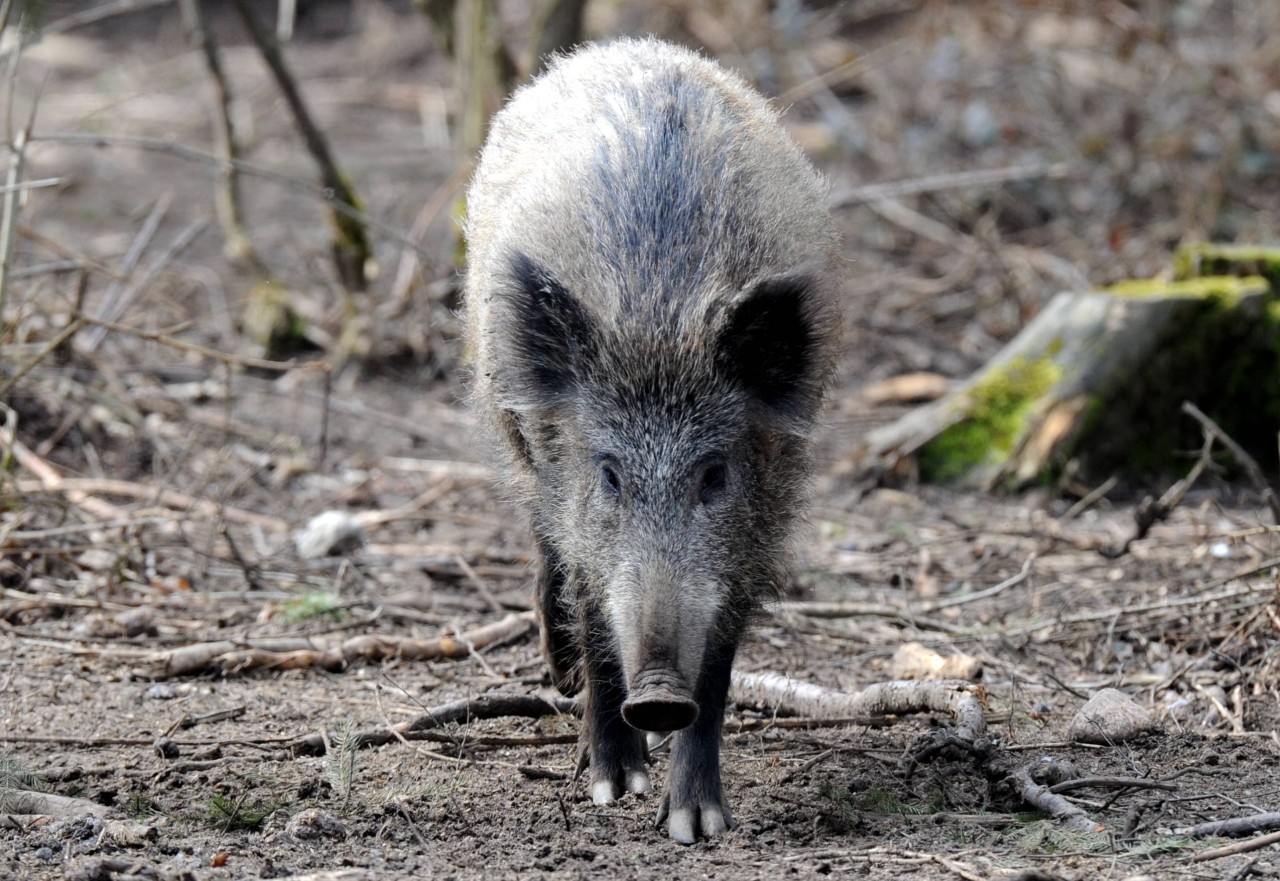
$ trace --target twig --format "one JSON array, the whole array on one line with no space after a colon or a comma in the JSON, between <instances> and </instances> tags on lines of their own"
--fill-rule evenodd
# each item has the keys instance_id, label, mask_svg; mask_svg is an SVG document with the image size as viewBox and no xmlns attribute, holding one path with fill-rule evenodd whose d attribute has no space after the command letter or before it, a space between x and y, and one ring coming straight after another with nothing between
<instances>
[{"instance_id":1,"label":"twig","mask_svg":"<svg viewBox=\"0 0 1280 881\"><path fill-rule=\"evenodd\" d=\"M208 224L207 218L199 218L183 227L164 250L155 259L140 276L125 288L109 311L105 308L101 310L100 319L114 321L123 316L139 293L150 286L163 269L167 266L191 245ZM96 345L107 332L101 327L96 327L90 335L89 343Z\"/></svg>"},{"instance_id":2,"label":"twig","mask_svg":"<svg viewBox=\"0 0 1280 881\"><path fill-rule=\"evenodd\" d=\"M459 567L478 592L483 600L488 604L493 611L501 613L505 610L503 606L479 577L474 569L461 554L455 554L455 560Z\"/></svg>"},{"instance_id":3,"label":"twig","mask_svg":"<svg viewBox=\"0 0 1280 881\"><path fill-rule=\"evenodd\" d=\"M1089 492L1070 507L1061 518L1065 520L1075 519L1110 492L1119 482L1118 476L1113 475L1100 485Z\"/></svg>"},{"instance_id":4,"label":"twig","mask_svg":"<svg viewBox=\"0 0 1280 881\"><path fill-rule=\"evenodd\" d=\"M361 205L347 178L338 168L325 137L313 121L294 79L286 64L274 37L265 30L250 7L250 0L230 0L275 79L288 105L308 151L319 166L323 188L332 193L335 201L354 206ZM372 253L363 223L346 214L334 211L332 218L336 234L333 242L333 254L339 278L348 291L363 291L367 288L366 265Z\"/></svg>"},{"instance_id":5,"label":"twig","mask_svg":"<svg viewBox=\"0 0 1280 881\"><path fill-rule=\"evenodd\" d=\"M1065 781L1048 787L1051 793L1060 794L1084 788L1152 789L1171 792L1176 792L1180 788L1175 784L1143 778L1113 777L1085 777Z\"/></svg>"},{"instance_id":6,"label":"twig","mask_svg":"<svg viewBox=\"0 0 1280 881\"><path fill-rule=\"evenodd\" d=\"M234 355L176 338L162 331L151 331L103 319L84 316L84 323L154 342L184 351L198 354L228 364L257 369L284 372L295 369L327 370L327 362L300 363L295 361L284 362Z\"/></svg>"},{"instance_id":7,"label":"twig","mask_svg":"<svg viewBox=\"0 0 1280 881\"><path fill-rule=\"evenodd\" d=\"M333 372L326 364L326 368L323 372L323 394L321 408L321 420L316 469L317 473L324 473L328 453L331 409Z\"/></svg>"},{"instance_id":8,"label":"twig","mask_svg":"<svg viewBox=\"0 0 1280 881\"><path fill-rule=\"evenodd\" d=\"M172 196L171 192L165 192L155 203L133 240L122 262L122 279L110 285L100 304L98 318L105 320L113 320L118 317L116 304L142 255L154 236L171 202ZM85 350L91 352L99 345L106 332L100 328L96 328L86 335L84 344Z\"/></svg>"},{"instance_id":9,"label":"twig","mask_svg":"<svg viewBox=\"0 0 1280 881\"><path fill-rule=\"evenodd\" d=\"M401 232L369 216L355 204L342 201L335 193L304 179L242 160L228 161L210 153L163 138L66 132L31 134L29 143L44 142L82 145L101 148L108 147L124 147L152 152L157 152L216 167L230 165L241 172L282 184L316 197L334 211L373 229L403 247L417 251L423 259L428 259L425 250Z\"/></svg>"},{"instance_id":10,"label":"twig","mask_svg":"<svg viewBox=\"0 0 1280 881\"><path fill-rule=\"evenodd\" d=\"M577 704L562 699L550 700L531 695L509 694L488 694L445 704L389 728L385 727L357 732L355 740L359 747L378 746L403 738L411 740L432 730L449 724L465 724L477 720L513 716L537 718L571 712ZM289 744L289 750L294 756L324 755L324 736L318 733L296 738Z\"/></svg>"},{"instance_id":11,"label":"twig","mask_svg":"<svg viewBox=\"0 0 1280 881\"><path fill-rule=\"evenodd\" d=\"M1148 495L1140 504L1134 514L1136 525L1134 533L1119 546L1114 548L1100 548L1100 554L1109 559L1115 559L1126 554L1133 543L1145 538L1152 526L1166 519L1181 502L1185 495L1211 463L1211 453L1215 437L1207 428L1204 432L1204 442L1199 456L1195 464L1185 477L1177 481L1157 500Z\"/></svg>"},{"instance_id":12,"label":"twig","mask_svg":"<svg viewBox=\"0 0 1280 881\"><path fill-rule=\"evenodd\" d=\"M1273 833L1222 847L1197 853L1187 858L1189 862L1205 862L1249 852L1275 844L1280 843L1280 832Z\"/></svg>"},{"instance_id":13,"label":"twig","mask_svg":"<svg viewBox=\"0 0 1280 881\"><path fill-rule=\"evenodd\" d=\"M204 9L204 0L178 0L191 42L200 46L213 86L216 121L216 148L223 161L219 174L220 185L215 200L216 210L225 238L224 251L231 260L252 266L262 277L268 273L253 245L244 222L239 175L234 163L239 157L239 148L231 112L231 91L221 63L219 51Z\"/></svg>"},{"instance_id":14,"label":"twig","mask_svg":"<svg viewBox=\"0 0 1280 881\"><path fill-rule=\"evenodd\" d=\"M19 185L25 164L25 156L30 130L29 126L18 130L10 146L10 160L6 183L2 215L0 215L0 337L6 336L4 315L6 310L8 290L12 267L13 252L21 192ZM21 36L18 45L14 50L15 58L21 44ZM11 77L16 70L16 64L10 67Z\"/></svg>"},{"instance_id":15,"label":"twig","mask_svg":"<svg viewBox=\"0 0 1280 881\"><path fill-rule=\"evenodd\" d=\"M783 614L790 613L823 619L834 619L852 617L879 617L900 618L914 622L920 620L915 615L922 615L985 599L1003 592L1025 581L1031 574L1036 555L1032 553L1027 559L1019 572L1002 582L973 594L930 601L898 605L849 601L795 601L770 604L767 608Z\"/></svg>"},{"instance_id":16,"label":"twig","mask_svg":"<svg viewBox=\"0 0 1280 881\"><path fill-rule=\"evenodd\" d=\"M70 501L96 517L108 520L119 520L129 518L127 512L117 506L96 498L87 491L68 485L66 479L54 468L26 447L22 442L13 437L10 441L10 451L19 464L37 476L39 482L33 487L22 481L15 481L19 492L31 492L42 490L62 493Z\"/></svg>"},{"instance_id":17,"label":"twig","mask_svg":"<svg viewBox=\"0 0 1280 881\"><path fill-rule=\"evenodd\" d=\"M1228 450L1245 471L1250 481L1263 496L1269 506L1274 520L1280 525L1280 500L1267 481L1256 461L1234 440L1192 402L1184 400L1181 410L1196 419L1205 431L1218 439Z\"/></svg>"},{"instance_id":18,"label":"twig","mask_svg":"<svg viewBox=\"0 0 1280 881\"><path fill-rule=\"evenodd\" d=\"M46 249L68 260L74 261L77 265L92 270L97 273L105 275L115 281L127 282L127 277L106 264L83 253L79 252L25 224L17 223L17 230L19 234Z\"/></svg>"},{"instance_id":19,"label":"twig","mask_svg":"<svg viewBox=\"0 0 1280 881\"><path fill-rule=\"evenodd\" d=\"M888 199L955 188L988 186L1012 181L1039 178L1057 179L1069 176L1072 167L1065 163L1032 163L1002 168L941 174L900 181L866 185L833 193L830 202L832 208L838 208L876 199Z\"/></svg>"},{"instance_id":20,"label":"twig","mask_svg":"<svg viewBox=\"0 0 1280 881\"><path fill-rule=\"evenodd\" d=\"M4 382L0 386L0 399L6 398L12 387L44 359L64 345L85 323L83 318L77 318L69 323L57 336L52 339L24 364L19 368Z\"/></svg>"},{"instance_id":21,"label":"twig","mask_svg":"<svg viewBox=\"0 0 1280 881\"><path fill-rule=\"evenodd\" d=\"M926 613L941 610L984 599L994 596L1025 581L1032 574L1032 567L1037 555L1033 553L1028 556L1019 572L1007 579L989 588L967 595L949 598L925 604L922 610Z\"/></svg>"},{"instance_id":22,"label":"twig","mask_svg":"<svg viewBox=\"0 0 1280 881\"><path fill-rule=\"evenodd\" d=\"M114 0L64 17L40 28L43 35L61 33L80 27L96 23L111 17L158 6L169 5L173 0Z\"/></svg>"},{"instance_id":23,"label":"twig","mask_svg":"<svg viewBox=\"0 0 1280 881\"><path fill-rule=\"evenodd\" d=\"M254 526L276 533L288 532L289 525L286 521L273 517L222 505L175 490L163 489L127 481L102 478L65 478L19 442L14 442L14 452L20 463L39 477L38 481L16 481L19 492L30 493L42 491L60 493L92 515L111 520L128 518L126 510L96 498L94 494L115 495L157 503L183 511L194 512L204 517L215 518L221 515L228 521Z\"/></svg>"},{"instance_id":24,"label":"twig","mask_svg":"<svg viewBox=\"0 0 1280 881\"><path fill-rule=\"evenodd\" d=\"M244 579L250 590L260 591L264 589L256 574L257 567L252 564L245 558L233 536L227 527L225 518L218 518L218 529L219 533L227 544L233 559L242 572Z\"/></svg>"},{"instance_id":25,"label":"twig","mask_svg":"<svg viewBox=\"0 0 1280 881\"><path fill-rule=\"evenodd\" d=\"M467 181L472 171L472 162L460 164L426 201L415 219L409 235L417 243L424 237L431 224L453 197L459 187ZM388 312L393 317L400 314L407 306L415 272L424 265L420 250L413 249L402 252L388 300L389 305Z\"/></svg>"}]
</instances>

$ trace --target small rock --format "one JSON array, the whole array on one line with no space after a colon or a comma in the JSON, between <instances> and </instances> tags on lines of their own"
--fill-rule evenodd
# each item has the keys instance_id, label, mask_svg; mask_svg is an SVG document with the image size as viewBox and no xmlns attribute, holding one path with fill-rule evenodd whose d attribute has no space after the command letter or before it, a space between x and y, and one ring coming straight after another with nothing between
<instances>
[{"instance_id":1,"label":"small rock","mask_svg":"<svg viewBox=\"0 0 1280 881\"><path fill-rule=\"evenodd\" d=\"M295 838L302 840L324 838L342 839L346 837L345 826L337 816L319 809L306 809L292 816L286 825L286 832Z\"/></svg>"},{"instance_id":2,"label":"small rock","mask_svg":"<svg viewBox=\"0 0 1280 881\"><path fill-rule=\"evenodd\" d=\"M363 530L356 519L344 511L330 510L313 517L304 528L295 532L293 537L298 556L302 559L316 559L324 556L340 554L355 547L364 542Z\"/></svg>"},{"instance_id":3,"label":"small rock","mask_svg":"<svg viewBox=\"0 0 1280 881\"><path fill-rule=\"evenodd\" d=\"M975 149L985 147L995 143L999 135L998 123L988 105L980 101L973 101L965 106L961 118L961 136L967 145Z\"/></svg>"},{"instance_id":4,"label":"small rock","mask_svg":"<svg viewBox=\"0 0 1280 881\"><path fill-rule=\"evenodd\" d=\"M1144 731L1157 727L1156 721L1151 712L1117 689L1107 688L1099 692L1082 706L1069 726L1068 736L1071 740L1082 743L1113 744L1124 742Z\"/></svg>"},{"instance_id":5,"label":"small rock","mask_svg":"<svg viewBox=\"0 0 1280 881\"><path fill-rule=\"evenodd\" d=\"M171 700L188 696L194 693L195 689L190 683L157 683L148 687L144 693L145 698L152 700Z\"/></svg>"},{"instance_id":6,"label":"small rock","mask_svg":"<svg viewBox=\"0 0 1280 881\"><path fill-rule=\"evenodd\" d=\"M1068 781L1077 779L1081 776L1075 765L1068 759L1056 759L1050 756L1043 756L1035 763L1029 769L1033 781L1042 786L1053 786Z\"/></svg>"}]
</instances>

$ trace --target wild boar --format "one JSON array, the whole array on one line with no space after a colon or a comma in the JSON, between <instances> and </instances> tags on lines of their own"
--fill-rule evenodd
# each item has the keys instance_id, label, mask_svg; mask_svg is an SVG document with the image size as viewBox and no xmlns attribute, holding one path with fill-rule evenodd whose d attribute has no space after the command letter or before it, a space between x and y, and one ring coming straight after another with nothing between
<instances>
[{"instance_id":1,"label":"wild boar","mask_svg":"<svg viewBox=\"0 0 1280 881\"><path fill-rule=\"evenodd\" d=\"M732 823L721 785L719 748L731 667L744 626L789 575L788 536L802 509L811 466L810 437L832 366L839 323L835 270L837 238L828 208L828 187L780 125L776 110L740 78L691 51L650 38L587 47L559 60L496 114L468 194L466 303L474 403L502 442L516 490L531 510L538 561L535 591L546 657L556 686L567 695L585 689L583 738L594 802L651 791L643 732L672 732L669 774L656 820L680 843L722 833Z\"/></svg>"}]
</instances>

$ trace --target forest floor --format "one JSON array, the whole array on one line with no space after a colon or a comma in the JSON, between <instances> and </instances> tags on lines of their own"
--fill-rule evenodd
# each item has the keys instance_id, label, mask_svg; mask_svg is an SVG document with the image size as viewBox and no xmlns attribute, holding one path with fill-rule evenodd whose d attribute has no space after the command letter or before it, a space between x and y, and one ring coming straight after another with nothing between
<instances>
[{"instance_id":1,"label":"forest floor","mask_svg":"<svg viewBox=\"0 0 1280 881\"><path fill-rule=\"evenodd\" d=\"M212 151L210 80L173 7L163 6L52 34L24 47L14 82L13 126L39 101L23 176L58 184L29 191L19 222L0 355L0 384L29 362L35 366L2 394L0 530L0 878L801 878L838 873L925 879L1251 878L1280 874L1280 856L1254 835L1232 841L1187 833L1199 823L1280 812L1279 537L1262 496L1214 466L1169 515L1122 553L1139 501L1182 475L1110 477L1068 467L1061 482L1012 497L866 479L850 459L865 431L906 413L908 402L879 403L867 391L902 373L961 378L981 364L1056 292L1160 273L1183 240L1268 242L1280 225L1280 8L1270 2L889 4L664 3L611 5L589 21L596 34L653 32L703 47L780 99L789 127L832 180L849 265L842 363L819 443L821 467L792 595L746 637L737 666L852 692L894 677L894 654L908 642L979 664L990 738L1007 766L1067 770L1063 792L1099 826L1082 834L1031 808L982 755L929 748L951 720L931 713L842 725L735 703L729 708L723 774L737 826L717 840L678 847L653 827L654 795L595 807L574 772L578 720L571 714L451 722L370 748L351 748L352 732L382 731L459 700L552 693L528 611L531 549L522 513L504 502L463 398L448 205L464 180L448 137L458 100L429 25L405 5L306 3L286 57L371 217L379 271L364 302L370 350L330 376L305 352L293 369L255 369L239 317L254 277L225 260L213 206L214 170L171 146ZM244 205L254 245L323 345L338 336L343 301L328 256L324 207L306 187L247 176ZM273 82L227 10L214 6L248 162L311 184L315 175ZM1121 745L1074 744L1066 728L1085 699L1108 686L1125 691L1158 725ZM503 637L433 661L359 656L322 666L273 648L404 645L474 633L512 614ZM314 515L336 509L363 518L365 542L335 555L304 559L292 538ZM48 347L76 316L106 317L149 335L81 326L67 345ZM955 186L930 176L1012 168L1004 182ZM1195 462L1200 430L1188 419L1187 436L1168 440ZM181 671L174 652L222 642ZM806 614L814 602L843 604L847 616ZM916 184L891 195L859 188L897 180ZM326 756L297 748L324 732ZM420 243L415 262L388 229ZM81 6L50 2L47 17Z\"/></svg>"}]
</instances>

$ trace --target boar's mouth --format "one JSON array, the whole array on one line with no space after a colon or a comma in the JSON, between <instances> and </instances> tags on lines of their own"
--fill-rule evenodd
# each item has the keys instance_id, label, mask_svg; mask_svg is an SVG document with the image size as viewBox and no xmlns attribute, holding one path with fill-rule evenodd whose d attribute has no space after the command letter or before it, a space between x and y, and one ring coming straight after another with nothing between
<instances>
[{"instance_id":1,"label":"boar's mouth","mask_svg":"<svg viewBox=\"0 0 1280 881\"><path fill-rule=\"evenodd\" d=\"M628 690L630 694L622 707L622 714L625 721L634 728L646 731L675 731L689 726L696 720L699 710L689 687L679 672L669 669L648 669L637 675Z\"/></svg>"}]
</instances>

